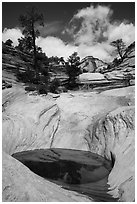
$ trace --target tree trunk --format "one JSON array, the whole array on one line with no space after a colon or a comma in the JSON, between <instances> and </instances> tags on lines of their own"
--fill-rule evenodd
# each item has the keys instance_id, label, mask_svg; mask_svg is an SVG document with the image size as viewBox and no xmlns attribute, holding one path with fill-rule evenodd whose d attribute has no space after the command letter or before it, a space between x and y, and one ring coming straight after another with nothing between
<instances>
[{"instance_id":1,"label":"tree trunk","mask_svg":"<svg viewBox=\"0 0 137 204\"><path fill-rule=\"evenodd\" d=\"M122 61L123 61L123 57L121 51L121 49L119 45L117 45L118 52Z\"/></svg>"}]
</instances>

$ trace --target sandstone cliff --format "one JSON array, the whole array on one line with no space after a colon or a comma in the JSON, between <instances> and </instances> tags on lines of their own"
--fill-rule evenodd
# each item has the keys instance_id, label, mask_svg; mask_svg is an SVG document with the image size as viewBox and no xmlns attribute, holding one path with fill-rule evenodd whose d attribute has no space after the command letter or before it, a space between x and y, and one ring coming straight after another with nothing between
<instances>
[{"instance_id":1,"label":"sandstone cliff","mask_svg":"<svg viewBox=\"0 0 137 204\"><path fill-rule=\"evenodd\" d=\"M95 58L92 56L88 56L86 57L81 60L81 61L79 66L82 72L87 72L91 73L98 72L103 69L106 68L107 68L108 64L97 58Z\"/></svg>"}]
</instances>

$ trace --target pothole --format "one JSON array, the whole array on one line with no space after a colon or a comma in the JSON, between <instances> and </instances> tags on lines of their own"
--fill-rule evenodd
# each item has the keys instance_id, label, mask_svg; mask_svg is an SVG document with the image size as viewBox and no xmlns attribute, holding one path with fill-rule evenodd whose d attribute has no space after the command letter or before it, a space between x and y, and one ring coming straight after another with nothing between
<instances>
[{"instance_id":1,"label":"pothole","mask_svg":"<svg viewBox=\"0 0 137 204\"><path fill-rule=\"evenodd\" d=\"M19 152L12 155L15 158L21 162L25 165L32 171L36 174L59 185L63 188L75 191L93 198L96 201L102 201L106 202L113 201L117 201L112 196L108 194L108 188L107 179L109 174L112 169L112 162L104 158L99 155L89 152L85 151L65 149L53 148L51 149L41 149L30 151Z\"/></svg>"}]
</instances>

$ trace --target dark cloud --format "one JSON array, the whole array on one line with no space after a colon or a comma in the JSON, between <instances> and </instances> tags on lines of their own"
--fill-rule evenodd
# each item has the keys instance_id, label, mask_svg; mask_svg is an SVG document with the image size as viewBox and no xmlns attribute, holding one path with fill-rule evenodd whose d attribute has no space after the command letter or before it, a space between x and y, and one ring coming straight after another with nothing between
<instances>
[{"instance_id":1,"label":"dark cloud","mask_svg":"<svg viewBox=\"0 0 137 204\"><path fill-rule=\"evenodd\" d=\"M64 27L64 26L62 21L51 21L53 22L44 23L44 27L40 26L39 26L36 28L40 31L40 35L43 37L46 37L50 35L58 34L58 33L62 32L62 31Z\"/></svg>"}]
</instances>

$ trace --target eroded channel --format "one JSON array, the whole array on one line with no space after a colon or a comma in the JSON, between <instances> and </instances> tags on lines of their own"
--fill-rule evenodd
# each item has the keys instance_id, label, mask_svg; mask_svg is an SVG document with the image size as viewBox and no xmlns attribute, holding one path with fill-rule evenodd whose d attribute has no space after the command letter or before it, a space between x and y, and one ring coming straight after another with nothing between
<instances>
[{"instance_id":1,"label":"eroded channel","mask_svg":"<svg viewBox=\"0 0 137 204\"><path fill-rule=\"evenodd\" d=\"M41 149L29 151L19 152L12 155L15 158L21 162L25 165L32 171L36 174L61 186L66 189L75 191L88 196L93 199L97 202L115 202L118 200L114 198L108 193L109 189L109 185L107 183L107 179L109 174L113 167L114 162L108 160L96 154L90 152L77 150L65 149L53 148L51 149Z\"/></svg>"}]
</instances>

